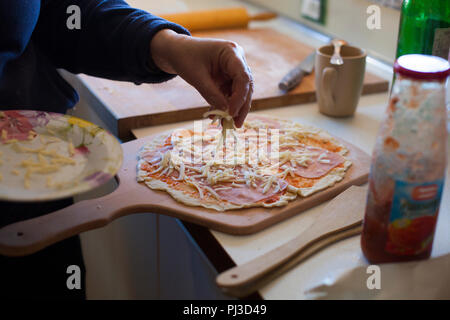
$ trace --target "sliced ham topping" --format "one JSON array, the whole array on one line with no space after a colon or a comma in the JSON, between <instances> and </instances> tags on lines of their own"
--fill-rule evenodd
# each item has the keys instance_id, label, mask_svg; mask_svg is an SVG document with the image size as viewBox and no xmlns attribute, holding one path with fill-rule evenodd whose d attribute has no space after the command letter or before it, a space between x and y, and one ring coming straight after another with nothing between
<instances>
[{"instance_id":1,"label":"sliced ham topping","mask_svg":"<svg viewBox=\"0 0 450 320\"><path fill-rule=\"evenodd\" d=\"M275 129L280 129L280 122L263 116L251 115L249 117L250 120L258 120L268 125L268 128Z\"/></svg>"},{"instance_id":2,"label":"sliced ham topping","mask_svg":"<svg viewBox=\"0 0 450 320\"><path fill-rule=\"evenodd\" d=\"M277 184L275 181L266 193L263 193L263 188L261 185L256 188L241 183L239 187L235 186L232 186L231 183L226 184L222 184L213 189L218 189L216 192L222 199L230 202L234 204L241 205L252 203L260 202L269 198L285 190L288 185L284 180L279 180L281 190L277 188ZM223 190L219 189L223 187L231 187L231 189Z\"/></svg>"},{"instance_id":3,"label":"sliced ham topping","mask_svg":"<svg viewBox=\"0 0 450 320\"><path fill-rule=\"evenodd\" d=\"M142 153L141 156L142 159L153 165L157 163L162 160L162 155L168 151L173 149L173 145L164 145L166 146L162 146L156 150L148 151Z\"/></svg>"},{"instance_id":4,"label":"sliced ham topping","mask_svg":"<svg viewBox=\"0 0 450 320\"><path fill-rule=\"evenodd\" d=\"M312 152L312 155L310 156L311 160L307 167L296 165L294 168L294 173L301 177L308 178L317 178L321 177L325 175L333 169L338 166L344 162L344 158L340 155L336 153L320 148L314 147L307 147L308 150Z\"/></svg>"},{"instance_id":5,"label":"sliced ham topping","mask_svg":"<svg viewBox=\"0 0 450 320\"><path fill-rule=\"evenodd\" d=\"M328 150L328 144L313 140L310 144L318 146L309 146L303 137L299 138L293 127L285 130L280 129L280 122L263 117L252 116L252 120L260 120L248 126L257 129L261 126L263 130L267 128L278 129L280 136L286 135L286 139L276 144L279 154L278 163L274 164L266 160L272 160L270 152L274 147L270 130L253 139L246 135L247 129L238 129L233 132L235 139L228 139L222 147L218 138L221 128L217 126L209 126L206 132L192 136L193 131L186 135L180 133L167 140L155 150L147 151L141 154L141 158L145 160L152 168L156 179L164 179L176 186L184 187L188 183L198 194L200 199L210 196L232 204L239 205L270 203L278 200L280 195L284 193L289 185L284 179L294 178L294 182L308 188L318 181L312 180L324 176L335 168L344 163L345 158L339 154ZM235 157L236 162L228 163L228 156ZM251 156L255 156L260 161L255 162ZM225 157L222 150L227 152ZM254 140L255 145L251 144Z\"/></svg>"}]
</instances>

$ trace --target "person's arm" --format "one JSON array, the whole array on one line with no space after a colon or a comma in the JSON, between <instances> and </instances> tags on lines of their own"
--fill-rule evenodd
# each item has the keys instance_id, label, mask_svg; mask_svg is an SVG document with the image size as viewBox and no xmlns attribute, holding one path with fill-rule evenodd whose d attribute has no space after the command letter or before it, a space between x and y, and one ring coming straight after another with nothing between
<instances>
[{"instance_id":1,"label":"person's arm","mask_svg":"<svg viewBox=\"0 0 450 320\"><path fill-rule=\"evenodd\" d=\"M167 30L162 30L156 34L151 44L152 59L163 71L180 75L183 79L195 87L210 105L212 109L227 110L234 119L237 127L241 127L251 106L251 99L253 91L253 81L251 72L245 61L243 49L234 42L216 39L209 39L190 37Z\"/></svg>"},{"instance_id":2,"label":"person's arm","mask_svg":"<svg viewBox=\"0 0 450 320\"><path fill-rule=\"evenodd\" d=\"M236 44L230 41L190 37L188 31L182 27L138 9L131 8L123 0L47 0L42 8L36 33L39 45L47 54L57 67L64 68L75 73L84 73L101 77L138 83L149 82L162 82L179 75L199 91L211 107L229 111L240 128L250 108L253 85L251 73L245 61L243 50ZM69 16L66 12L68 5L77 4L81 10L81 30L69 30L65 25Z\"/></svg>"},{"instance_id":3,"label":"person's arm","mask_svg":"<svg viewBox=\"0 0 450 320\"><path fill-rule=\"evenodd\" d=\"M150 44L155 34L162 29L171 29L178 33L189 35L189 31L178 25L167 21L142 10L131 8L124 0L49 0L43 1L37 27L33 36L37 39L36 43L47 55L57 68L62 68L74 73L83 73L100 77L137 83L149 83L165 81L175 76L162 71L150 58ZM81 12L81 29L71 29L67 28L67 21L71 14L67 12L67 8L72 5L77 5Z\"/></svg>"},{"instance_id":4,"label":"person's arm","mask_svg":"<svg viewBox=\"0 0 450 320\"><path fill-rule=\"evenodd\" d=\"M9 61L16 59L24 52L32 35L33 31L38 20L38 13L40 9L40 0L29 0L27 1L14 1L12 2L0 1L0 78L2 75L3 69Z\"/></svg>"}]
</instances>

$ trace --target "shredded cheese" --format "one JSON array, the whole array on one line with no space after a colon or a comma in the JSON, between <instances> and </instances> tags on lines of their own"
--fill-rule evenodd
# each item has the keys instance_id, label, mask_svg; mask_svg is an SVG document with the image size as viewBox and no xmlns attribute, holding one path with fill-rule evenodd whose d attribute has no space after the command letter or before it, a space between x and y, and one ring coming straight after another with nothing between
<instances>
[{"instance_id":1,"label":"shredded cheese","mask_svg":"<svg viewBox=\"0 0 450 320\"><path fill-rule=\"evenodd\" d=\"M208 191L211 194L217 199L220 200L220 196L210 187L205 185L206 186L203 186L207 192Z\"/></svg>"},{"instance_id":2,"label":"shredded cheese","mask_svg":"<svg viewBox=\"0 0 450 320\"><path fill-rule=\"evenodd\" d=\"M275 183L275 176L270 176L266 183L262 185L265 187L264 188L263 190L263 194L264 194L269 190L273 183L274 181Z\"/></svg>"},{"instance_id":3,"label":"shredded cheese","mask_svg":"<svg viewBox=\"0 0 450 320\"><path fill-rule=\"evenodd\" d=\"M197 184L190 179L189 180L188 178L187 183L190 185L194 186L197 190L199 194L199 196L202 200L204 196L202 189L197 185L199 184Z\"/></svg>"},{"instance_id":4,"label":"shredded cheese","mask_svg":"<svg viewBox=\"0 0 450 320\"><path fill-rule=\"evenodd\" d=\"M221 137L218 144L217 143L217 148L222 147L226 140L226 136L227 130L232 130L233 136L236 128L232 116L228 114L230 113L220 110L216 109L210 111L203 114L203 118L208 118L211 114L215 116L212 121L213 123L217 121L221 120L222 126L222 132Z\"/></svg>"},{"instance_id":5,"label":"shredded cheese","mask_svg":"<svg viewBox=\"0 0 450 320\"><path fill-rule=\"evenodd\" d=\"M152 175L150 174L154 174L157 173L163 169L162 165L161 167L160 167L153 171L148 173L148 174Z\"/></svg>"},{"instance_id":6,"label":"shredded cheese","mask_svg":"<svg viewBox=\"0 0 450 320\"><path fill-rule=\"evenodd\" d=\"M33 140L37 134L32 130L30 130L28 134L28 140Z\"/></svg>"},{"instance_id":7,"label":"shredded cheese","mask_svg":"<svg viewBox=\"0 0 450 320\"><path fill-rule=\"evenodd\" d=\"M47 188L51 188L53 183L52 184L52 179L49 175L46 179L46 186Z\"/></svg>"},{"instance_id":8,"label":"shredded cheese","mask_svg":"<svg viewBox=\"0 0 450 320\"><path fill-rule=\"evenodd\" d=\"M229 190L233 188L231 187L218 187L220 188L215 188L214 191L220 191Z\"/></svg>"},{"instance_id":9,"label":"shredded cheese","mask_svg":"<svg viewBox=\"0 0 450 320\"><path fill-rule=\"evenodd\" d=\"M315 129L310 130L295 124L282 130L275 149L277 158L270 155L270 160L261 150L260 143L266 146L272 143L272 133L257 136L258 147L251 148L245 135L247 129L255 129L268 128L267 123L244 122L244 130L236 130L231 116L223 110L213 110L204 114L204 117L214 115L213 122L222 120L222 134L217 127L211 127L204 132L186 136L175 131L171 135L172 148L165 148L161 152L161 160L156 164L152 164L153 169L145 174L151 175L159 172L159 176L170 175L173 170L179 174L173 180L185 182L196 189L201 199L205 192L219 199L218 191L245 187L257 189L264 194L274 194L282 190L281 180L285 179L289 176L295 178L297 174L295 169L299 167L308 168L313 162L328 163L332 162L327 157L328 151L318 154L318 147L309 147L305 145L303 139L319 132ZM225 129L232 129L237 142L234 150L227 148L231 145L225 141ZM231 164L225 160L231 151L236 152L231 155L234 160ZM256 153L259 161L252 162L251 156ZM232 183L228 186L218 185L222 183ZM271 163L273 159L277 160L275 164ZM198 161L193 164L193 159ZM271 150L274 151L273 144Z\"/></svg>"},{"instance_id":10,"label":"shredded cheese","mask_svg":"<svg viewBox=\"0 0 450 320\"><path fill-rule=\"evenodd\" d=\"M185 167L184 163L181 163L178 172L179 170L179 177L175 180L185 180Z\"/></svg>"},{"instance_id":11,"label":"shredded cheese","mask_svg":"<svg viewBox=\"0 0 450 320\"><path fill-rule=\"evenodd\" d=\"M25 169L24 174L24 188L27 189L31 188L32 176L34 174L49 174L57 172L64 166L69 165L75 165L76 161L71 158L75 153L75 150L72 143L70 142L67 147L67 156L53 149L47 149L49 143L56 142L60 142L64 141L55 137L47 137L47 140L40 134L38 134L32 130L29 131L27 140L23 141L23 143L30 144L29 140L34 140L38 135L41 146L32 148L25 145L16 139L8 139L7 133L3 128L1 134L5 144L11 144L11 149L18 153L30 154L29 158L21 161L16 165ZM55 186L50 177L47 177L45 186L49 188ZM17 176L21 175L21 171L14 169L10 173ZM63 187L63 183L56 186L59 187ZM34 155L34 161L32 155Z\"/></svg>"},{"instance_id":12,"label":"shredded cheese","mask_svg":"<svg viewBox=\"0 0 450 320\"><path fill-rule=\"evenodd\" d=\"M30 183L29 179L25 178L24 183L24 188L26 189L30 189Z\"/></svg>"},{"instance_id":13,"label":"shredded cheese","mask_svg":"<svg viewBox=\"0 0 450 320\"><path fill-rule=\"evenodd\" d=\"M70 156L74 156L75 152L75 149L72 142L69 142L68 147L68 151L70 155Z\"/></svg>"},{"instance_id":14,"label":"shredded cheese","mask_svg":"<svg viewBox=\"0 0 450 320\"><path fill-rule=\"evenodd\" d=\"M14 144L20 141L16 139L11 139L9 140L4 141L5 144Z\"/></svg>"}]
</instances>

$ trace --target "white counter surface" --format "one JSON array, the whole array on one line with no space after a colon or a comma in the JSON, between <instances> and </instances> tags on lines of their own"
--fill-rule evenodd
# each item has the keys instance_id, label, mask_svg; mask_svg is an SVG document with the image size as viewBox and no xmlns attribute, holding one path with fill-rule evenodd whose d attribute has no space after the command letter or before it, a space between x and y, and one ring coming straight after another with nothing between
<instances>
[{"instance_id":1,"label":"white counter surface","mask_svg":"<svg viewBox=\"0 0 450 320\"><path fill-rule=\"evenodd\" d=\"M259 293L266 299L304 299L306 290L327 280L331 280L349 270L358 266L367 264L360 249L360 236L344 240L325 249L264 287ZM320 114L315 103L266 110L256 113L312 125L325 129L332 134L350 142L370 154L374 145L377 131L388 101L388 93L362 96L357 111L354 117L346 119L331 118ZM311 224L313 216L319 212L327 202L301 213L296 216L253 235L245 236L234 236L210 230L214 236L237 265L242 264L263 254L285 243L298 235ZM443 197L432 256L435 257L450 253L450 191L449 185L450 177L447 171L447 181ZM142 137L181 126L191 125L191 122L182 123L132 130L137 137Z\"/></svg>"}]
</instances>

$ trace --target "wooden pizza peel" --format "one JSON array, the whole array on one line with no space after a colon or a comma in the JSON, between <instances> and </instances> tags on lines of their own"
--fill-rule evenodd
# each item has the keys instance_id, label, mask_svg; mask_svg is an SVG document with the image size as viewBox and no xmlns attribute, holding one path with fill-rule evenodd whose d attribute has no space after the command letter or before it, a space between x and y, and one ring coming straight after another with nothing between
<instances>
[{"instance_id":1,"label":"wooden pizza peel","mask_svg":"<svg viewBox=\"0 0 450 320\"><path fill-rule=\"evenodd\" d=\"M19 256L30 254L38 251L52 244L80 233L104 226L119 217L135 213L154 213L167 215L186 221L201 225L211 229L235 235L252 234L304 211L334 197L351 186L364 184L368 178L370 163L370 157L363 151L347 142L340 140L349 150L348 157L352 162L352 166L348 170L343 180L331 187L305 198L298 198L284 207L268 208L261 207L220 212L200 207L192 207L184 205L178 202L165 192L149 189L145 184L137 182L136 178L138 155L140 148L153 138L146 137L122 144L124 162L116 178L119 184L113 192L102 197L78 202L71 206L46 215L12 224L0 229L0 253L4 255Z\"/></svg>"}]
</instances>

